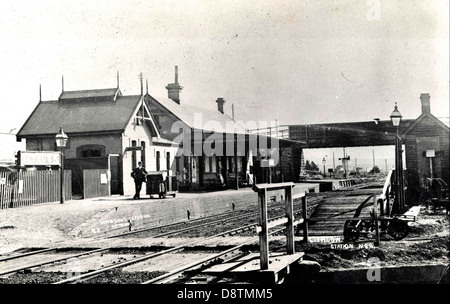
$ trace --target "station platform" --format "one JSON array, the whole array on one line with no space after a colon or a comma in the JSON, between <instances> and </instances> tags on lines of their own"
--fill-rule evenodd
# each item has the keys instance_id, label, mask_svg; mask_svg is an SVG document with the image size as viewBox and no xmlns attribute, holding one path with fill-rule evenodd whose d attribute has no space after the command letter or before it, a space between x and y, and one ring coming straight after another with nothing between
<instances>
[{"instance_id":1,"label":"station platform","mask_svg":"<svg viewBox=\"0 0 450 304\"><path fill-rule=\"evenodd\" d=\"M300 185L301 184L319 184L319 190L320 192L331 191L337 190L356 185L356 181L353 179L323 179L321 180L307 180L301 181Z\"/></svg>"},{"instance_id":2,"label":"station platform","mask_svg":"<svg viewBox=\"0 0 450 304\"><path fill-rule=\"evenodd\" d=\"M257 205L257 194L250 188L243 188L239 190L229 190L200 193L196 192L184 193L177 193L176 198L168 197L164 199L152 199L142 191L140 200L133 200L131 196L112 196L87 199L75 199L69 200L62 204L55 202L40 204L17 208L12 208L0 210L0 254L27 247L50 247L63 242L91 238L103 237L109 234L114 234L129 231L130 226L134 230L144 226L148 227L164 225L187 220L225 212L231 210L243 210ZM301 193L313 191L318 193L320 185L305 185L297 184L293 189L293 197ZM280 202L282 193L278 192L268 194L268 200Z\"/></svg>"},{"instance_id":3,"label":"station platform","mask_svg":"<svg viewBox=\"0 0 450 304\"><path fill-rule=\"evenodd\" d=\"M134 200L135 203L121 205L119 198L118 205L104 212L97 214L90 220L80 225L70 233L77 237L91 237L97 234L103 235L110 232L118 233L138 229L144 227L153 227L171 224L177 222L186 221L203 217L235 210L243 210L257 204L257 194L250 188L242 188L239 190L230 190L198 193L194 192L178 193L175 198L167 197L164 199L153 199L148 196L141 195L141 200ZM293 189L293 197L297 194L308 192L319 192L319 184L297 184ZM283 190L270 192L267 199L272 202L281 201L284 194ZM121 197L124 200L129 201L131 198ZM110 199L108 198L98 198L101 199Z\"/></svg>"}]
</instances>

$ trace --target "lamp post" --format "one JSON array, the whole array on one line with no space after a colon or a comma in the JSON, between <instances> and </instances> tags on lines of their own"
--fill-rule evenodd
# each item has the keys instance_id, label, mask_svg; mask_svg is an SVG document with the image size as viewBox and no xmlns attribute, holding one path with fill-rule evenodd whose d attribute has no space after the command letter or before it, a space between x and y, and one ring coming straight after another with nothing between
<instances>
[{"instance_id":1,"label":"lamp post","mask_svg":"<svg viewBox=\"0 0 450 304\"><path fill-rule=\"evenodd\" d=\"M326 177L326 173L325 168L326 160L324 156L322 162L323 163L323 167L324 177Z\"/></svg>"},{"instance_id":2,"label":"lamp post","mask_svg":"<svg viewBox=\"0 0 450 304\"><path fill-rule=\"evenodd\" d=\"M60 203L63 204L65 199L64 182L64 149L66 145L68 138L68 136L63 132L63 128L61 126L59 132L55 137L57 147L61 149L61 155L60 176Z\"/></svg>"},{"instance_id":3,"label":"lamp post","mask_svg":"<svg viewBox=\"0 0 450 304\"><path fill-rule=\"evenodd\" d=\"M395 192L396 209L393 211L402 212L403 210L403 190L402 183L403 185L402 170L402 161L400 152L401 146L401 140L399 136L399 127L401 120L402 116L397 107L397 103L395 103L394 110L390 116L393 126L396 127L395 155L395 178L396 182L395 187L396 191Z\"/></svg>"}]
</instances>

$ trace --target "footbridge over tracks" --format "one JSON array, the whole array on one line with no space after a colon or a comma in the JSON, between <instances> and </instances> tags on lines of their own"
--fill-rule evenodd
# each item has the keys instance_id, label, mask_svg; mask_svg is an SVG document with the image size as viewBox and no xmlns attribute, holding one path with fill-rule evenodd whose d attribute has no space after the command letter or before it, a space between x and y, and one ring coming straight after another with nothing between
<instances>
[{"instance_id":1,"label":"footbridge over tracks","mask_svg":"<svg viewBox=\"0 0 450 304\"><path fill-rule=\"evenodd\" d=\"M402 119L398 129L401 150L405 155L406 162L403 167L408 185L410 199L417 201L420 195L420 185L427 177L441 178L449 184L450 161L449 149L449 127L430 113L430 94L422 94L420 98L422 103L422 113L417 119ZM397 131L390 120L336 123L289 125L288 129L289 139L305 142L308 148L325 148L378 146L395 145ZM292 153L296 155L301 154L301 147ZM295 171L300 173L299 163Z\"/></svg>"}]
</instances>

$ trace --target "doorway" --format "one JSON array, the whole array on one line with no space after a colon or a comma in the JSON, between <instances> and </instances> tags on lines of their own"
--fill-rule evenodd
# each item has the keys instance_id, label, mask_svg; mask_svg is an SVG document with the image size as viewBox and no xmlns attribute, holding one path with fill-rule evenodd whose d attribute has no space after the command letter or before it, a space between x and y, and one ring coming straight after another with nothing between
<instances>
[{"instance_id":1,"label":"doorway","mask_svg":"<svg viewBox=\"0 0 450 304\"><path fill-rule=\"evenodd\" d=\"M123 194L122 186L121 173L120 155L116 154L111 154L108 156L109 160L109 169L111 176L110 186L111 188L111 195L118 194Z\"/></svg>"}]
</instances>

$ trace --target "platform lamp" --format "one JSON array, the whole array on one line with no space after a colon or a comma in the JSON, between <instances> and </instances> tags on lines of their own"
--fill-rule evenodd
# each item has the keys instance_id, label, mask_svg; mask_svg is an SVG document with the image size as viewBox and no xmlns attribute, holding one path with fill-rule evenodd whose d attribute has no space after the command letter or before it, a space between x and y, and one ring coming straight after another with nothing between
<instances>
[{"instance_id":1,"label":"platform lamp","mask_svg":"<svg viewBox=\"0 0 450 304\"><path fill-rule=\"evenodd\" d=\"M403 212L403 189L402 185L403 175L401 165L402 161L400 153L401 145L401 139L399 136L399 126L401 121L402 115L398 110L397 103L395 103L394 110L390 116L393 125L396 129L395 153L395 168L396 176L395 174L396 180L396 191L395 196L396 194L397 211Z\"/></svg>"},{"instance_id":2,"label":"platform lamp","mask_svg":"<svg viewBox=\"0 0 450 304\"><path fill-rule=\"evenodd\" d=\"M326 171L325 170L326 160L324 156L322 162L323 163L323 167L324 177L326 177Z\"/></svg>"},{"instance_id":3,"label":"platform lamp","mask_svg":"<svg viewBox=\"0 0 450 304\"><path fill-rule=\"evenodd\" d=\"M66 146L68 138L68 137L64 132L62 127L60 127L60 131L59 132L56 136L55 138L57 147L60 148L61 152L61 156L60 175L60 203L63 204L65 199L64 182L64 150Z\"/></svg>"}]
</instances>

